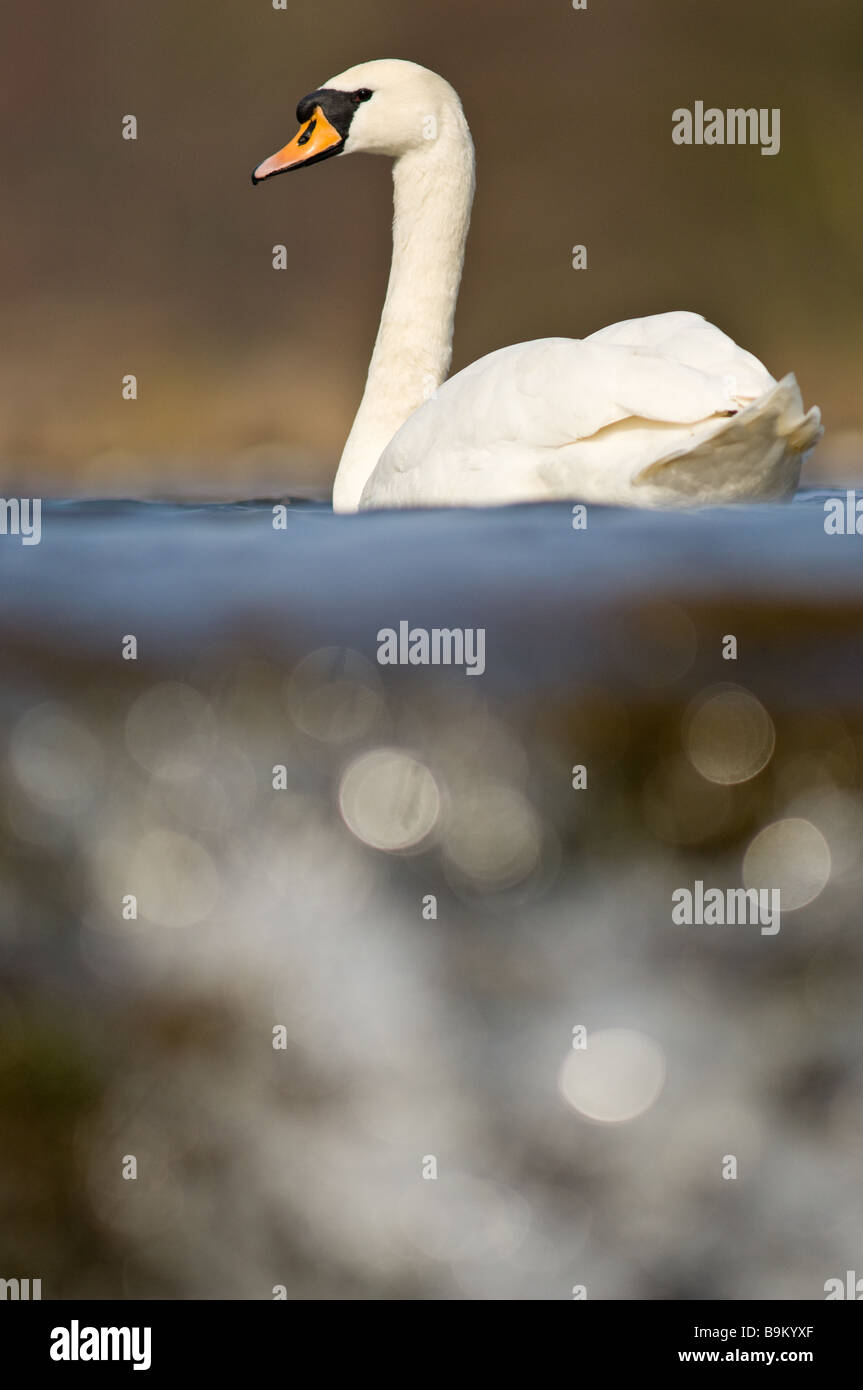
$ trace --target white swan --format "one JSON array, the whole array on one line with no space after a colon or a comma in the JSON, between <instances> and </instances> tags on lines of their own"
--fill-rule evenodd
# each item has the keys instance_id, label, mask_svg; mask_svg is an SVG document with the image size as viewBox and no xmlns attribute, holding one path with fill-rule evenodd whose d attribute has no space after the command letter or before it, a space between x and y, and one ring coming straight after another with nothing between
<instances>
[{"instance_id":1,"label":"white swan","mask_svg":"<svg viewBox=\"0 0 863 1390\"><path fill-rule=\"evenodd\" d=\"M380 60L350 68L301 100L296 113L302 127L291 143L257 167L253 182L336 155L365 151L394 157L393 255L386 298L362 400L340 460L332 501L337 512L373 507L484 505L564 498L644 506L687 505L787 498L795 492L803 459L821 435L819 410L804 411L794 375L777 382L760 362L696 313L674 312L618 323L581 340L551 338L505 347L482 358L448 380L453 322L474 189L474 147L457 93L441 77L409 61Z\"/></svg>"}]
</instances>

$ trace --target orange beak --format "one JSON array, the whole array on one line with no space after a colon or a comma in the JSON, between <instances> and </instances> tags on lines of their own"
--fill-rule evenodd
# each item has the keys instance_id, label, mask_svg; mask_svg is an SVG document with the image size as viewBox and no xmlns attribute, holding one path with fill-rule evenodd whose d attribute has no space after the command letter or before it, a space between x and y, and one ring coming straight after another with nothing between
<instances>
[{"instance_id":1,"label":"orange beak","mask_svg":"<svg viewBox=\"0 0 863 1390\"><path fill-rule=\"evenodd\" d=\"M337 149L343 142L343 136L331 125L320 106L316 106L310 120L302 126L292 141L278 152L261 163L252 173L252 183L256 184L272 176L337 153Z\"/></svg>"}]
</instances>

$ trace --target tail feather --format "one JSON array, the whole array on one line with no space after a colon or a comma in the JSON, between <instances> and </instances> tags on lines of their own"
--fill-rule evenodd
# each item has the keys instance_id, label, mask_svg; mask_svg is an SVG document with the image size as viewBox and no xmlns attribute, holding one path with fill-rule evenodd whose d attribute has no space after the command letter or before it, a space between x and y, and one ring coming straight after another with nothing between
<instances>
[{"instance_id":1,"label":"tail feather","mask_svg":"<svg viewBox=\"0 0 863 1390\"><path fill-rule=\"evenodd\" d=\"M792 496L798 485L803 459L823 434L820 412L816 406L805 413L795 375L789 374L751 405L740 411L695 447L677 451L643 468L633 480L636 486L657 490L657 501L698 503L709 485L711 499L717 502L778 499Z\"/></svg>"},{"instance_id":2,"label":"tail feather","mask_svg":"<svg viewBox=\"0 0 863 1390\"><path fill-rule=\"evenodd\" d=\"M801 453L809 452L817 443L823 434L820 409L816 406L811 408L789 431L785 436L789 448Z\"/></svg>"}]
</instances>

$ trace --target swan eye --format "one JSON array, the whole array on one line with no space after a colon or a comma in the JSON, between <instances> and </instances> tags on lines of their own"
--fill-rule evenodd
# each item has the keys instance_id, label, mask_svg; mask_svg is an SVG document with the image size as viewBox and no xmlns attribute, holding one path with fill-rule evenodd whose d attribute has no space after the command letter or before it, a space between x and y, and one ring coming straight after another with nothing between
<instances>
[{"instance_id":1,"label":"swan eye","mask_svg":"<svg viewBox=\"0 0 863 1390\"><path fill-rule=\"evenodd\" d=\"M371 90L363 88L364 89L358 89L352 96L352 100L355 105L370 100L373 94Z\"/></svg>"}]
</instances>

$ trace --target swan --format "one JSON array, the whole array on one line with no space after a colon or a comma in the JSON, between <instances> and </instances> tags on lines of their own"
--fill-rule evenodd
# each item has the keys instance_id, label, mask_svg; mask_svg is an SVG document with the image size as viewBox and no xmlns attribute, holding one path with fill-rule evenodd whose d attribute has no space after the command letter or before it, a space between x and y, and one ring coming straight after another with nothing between
<instances>
[{"instance_id":1,"label":"swan","mask_svg":"<svg viewBox=\"0 0 863 1390\"><path fill-rule=\"evenodd\" d=\"M449 379L454 316L474 191L474 147L460 99L444 78L410 61L377 60L350 68L301 99L296 110L300 128L290 143L255 168L253 183L340 155L363 152L393 157L394 195L393 252L387 291L364 392L338 466L333 493L333 510L486 505L565 499L649 507L788 499L797 489L802 462L822 433L818 407L805 412L794 375L776 381L763 364L696 312L675 311L613 324L581 340L558 337L520 343L491 352Z\"/></svg>"}]
</instances>

